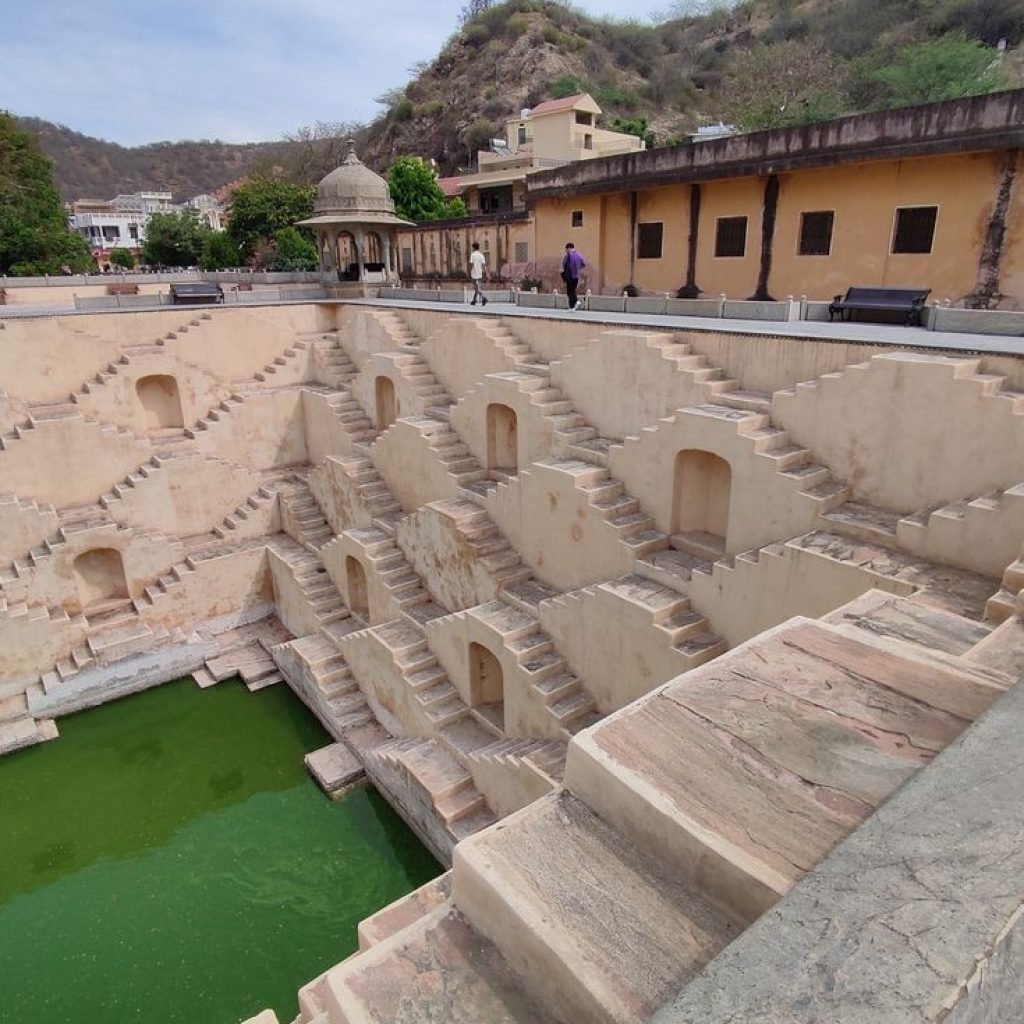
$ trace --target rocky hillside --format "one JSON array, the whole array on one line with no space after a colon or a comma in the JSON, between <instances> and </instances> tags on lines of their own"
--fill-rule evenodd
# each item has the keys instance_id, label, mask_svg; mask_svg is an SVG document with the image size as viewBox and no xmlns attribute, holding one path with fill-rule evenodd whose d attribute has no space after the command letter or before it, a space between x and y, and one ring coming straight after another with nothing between
<instances>
[{"instance_id":1,"label":"rocky hillside","mask_svg":"<svg viewBox=\"0 0 1024 1024\"><path fill-rule=\"evenodd\" d=\"M605 121L645 118L658 144L670 144L700 124L725 119L752 128L811 120L855 111L969 94L1022 81L1013 49L1024 36L1024 0L747 0L738 4L708 0L679 0L659 24L596 20L557 0L476 1L478 11L405 88L390 95L388 111L368 129L367 156L380 167L406 152L432 156L446 173L468 166L474 151L497 133L504 119L542 100L589 90L605 111ZM1003 56L994 48L1004 38L1011 49Z\"/></svg>"},{"instance_id":2,"label":"rocky hillside","mask_svg":"<svg viewBox=\"0 0 1024 1024\"><path fill-rule=\"evenodd\" d=\"M703 123L724 119L746 128L793 124L858 111L986 91L1024 82L1017 47L1024 35L1024 0L743 0L678 0L658 23L598 21L559 0L470 0L476 14L461 26L433 61L424 65L407 85L382 98L385 112L359 133L362 156L373 168L384 171L400 154L432 156L444 174L468 167L476 150L500 132L503 120L543 100L589 90L604 110L606 126L618 118L645 125L657 145L671 144ZM169 188L178 199L215 190L261 166L301 182L314 182L338 163L341 137L352 131L352 125L319 125L298 131L287 142L241 145L211 142L162 143L127 149L46 122L25 119L56 164L56 180L65 198L100 197L147 188Z\"/></svg>"}]
</instances>

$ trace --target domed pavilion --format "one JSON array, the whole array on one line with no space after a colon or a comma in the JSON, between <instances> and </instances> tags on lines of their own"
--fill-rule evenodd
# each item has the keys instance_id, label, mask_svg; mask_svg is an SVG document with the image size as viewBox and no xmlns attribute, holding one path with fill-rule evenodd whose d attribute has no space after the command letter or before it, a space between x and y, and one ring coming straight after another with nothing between
<instances>
[{"instance_id":1,"label":"domed pavilion","mask_svg":"<svg viewBox=\"0 0 1024 1024\"><path fill-rule=\"evenodd\" d=\"M363 164L356 155L354 140L348 139L348 155L341 165L322 179L318 185L313 217L298 222L298 226L312 228L317 240L322 280L340 288L346 294L364 294L368 285L382 285L398 281L396 228L412 223L397 217L387 182Z\"/></svg>"}]
</instances>

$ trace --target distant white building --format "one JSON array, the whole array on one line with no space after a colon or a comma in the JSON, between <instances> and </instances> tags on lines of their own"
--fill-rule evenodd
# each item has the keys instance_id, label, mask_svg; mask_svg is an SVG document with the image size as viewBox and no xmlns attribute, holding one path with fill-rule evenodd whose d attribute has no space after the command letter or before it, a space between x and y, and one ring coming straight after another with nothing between
<instances>
[{"instance_id":1,"label":"distant white building","mask_svg":"<svg viewBox=\"0 0 1024 1024\"><path fill-rule=\"evenodd\" d=\"M145 240L145 227L150 216L155 213L176 212L188 209L196 211L198 217L214 231L224 228L226 210L213 196L206 194L196 196L180 204L173 203L171 192L143 191L138 193L117 195L110 201L87 199L75 201L72 205L70 227L85 238L94 257L101 263L116 249L127 249L137 254Z\"/></svg>"}]
</instances>

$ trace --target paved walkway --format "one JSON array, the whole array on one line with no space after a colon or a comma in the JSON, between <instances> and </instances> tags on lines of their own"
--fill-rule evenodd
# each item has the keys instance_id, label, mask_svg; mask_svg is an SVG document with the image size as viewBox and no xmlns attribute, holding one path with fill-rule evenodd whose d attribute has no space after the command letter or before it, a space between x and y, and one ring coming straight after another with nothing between
<instances>
[{"instance_id":1,"label":"paved walkway","mask_svg":"<svg viewBox=\"0 0 1024 1024\"><path fill-rule=\"evenodd\" d=\"M896 348L993 355L1024 356L1024 338L954 332L934 332L920 328L853 322L794 321L790 322L609 312L574 311L532 308L491 301L485 308L470 307L468 303L449 303L426 300L372 299L316 300L298 299L211 307L195 306L171 306L135 307L118 310L76 310L63 307L0 307L0 319L143 312L155 310L251 309L266 305L294 305L312 301L318 304L346 304L429 310L500 317L528 317L558 321L576 321L598 325L728 333L761 337L782 337L848 344L862 344Z\"/></svg>"},{"instance_id":2,"label":"paved walkway","mask_svg":"<svg viewBox=\"0 0 1024 1024\"><path fill-rule=\"evenodd\" d=\"M485 308L471 307L467 304L391 299L345 300L353 304L442 311L454 313L473 312L477 316L527 317L608 325L659 329L733 333L762 337L766 336L803 339L850 344L862 344L943 351L1024 356L1024 338L952 332L933 332L922 328L855 322L794 321L788 322L720 318L538 309L491 301Z\"/></svg>"}]
</instances>

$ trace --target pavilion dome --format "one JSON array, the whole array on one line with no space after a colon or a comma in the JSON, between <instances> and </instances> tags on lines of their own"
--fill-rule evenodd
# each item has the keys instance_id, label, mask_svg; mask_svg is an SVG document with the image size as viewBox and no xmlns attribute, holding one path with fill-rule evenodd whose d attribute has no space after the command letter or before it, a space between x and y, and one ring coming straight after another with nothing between
<instances>
[{"instance_id":1,"label":"pavilion dome","mask_svg":"<svg viewBox=\"0 0 1024 1024\"><path fill-rule=\"evenodd\" d=\"M339 215L347 219L357 219L361 213L394 215L395 209L386 180L364 165L356 155L353 141L349 139L349 151L343 163L320 181L314 205L314 216Z\"/></svg>"}]
</instances>

